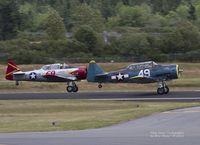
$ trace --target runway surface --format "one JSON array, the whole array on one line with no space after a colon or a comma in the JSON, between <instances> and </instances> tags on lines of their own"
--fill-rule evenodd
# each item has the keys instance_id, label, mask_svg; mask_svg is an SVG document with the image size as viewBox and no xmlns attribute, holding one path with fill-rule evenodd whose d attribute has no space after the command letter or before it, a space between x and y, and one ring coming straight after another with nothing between
<instances>
[{"instance_id":1,"label":"runway surface","mask_svg":"<svg viewBox=\"0 0 200 145\"><path fill-rule=\"evenodd\" d=\"M83 99L102 100L127 100L146 101L200 101L200 91L181 91L177 92L170 92L169 94L165 95L157 95L154 91L153 93L151 92L89 92L69 93L18 93L4 94L0 94L0 100L19 100L38 99Z\"/></svg>"},{"instance_id":2,"label":"runway surface","mask_svg":"<svg viewBox=\"0 0 200 145\"><path fill-rule=\"evenodd\" d=\"M194 108L190 108L170 111L157 114L132 121L125 123L113 126L99 129L93 129L78 131L69 131L55 132L33 133L0 133L0 144L11 145L134 145L132 144L139 145L200 145L200 107L196 107Z\"/></svg>"}]
</instances>

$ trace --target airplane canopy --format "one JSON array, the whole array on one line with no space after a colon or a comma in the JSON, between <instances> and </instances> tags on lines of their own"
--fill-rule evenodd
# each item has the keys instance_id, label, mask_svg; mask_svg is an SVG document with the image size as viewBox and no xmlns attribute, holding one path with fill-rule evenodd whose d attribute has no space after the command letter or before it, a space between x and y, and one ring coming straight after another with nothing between
<instances>
[{"instance_id":1,"label":"airplane canopy","mask_svg":"<svg viewBox=\"0 0 200 145\"><path fill-rule=\"evenodd\" d=\"M152 68L156 66L158 64L153 61L147 61L149 62L144 62L132 64L130 64L127 68L131 70L143 69L148 68Z\"/></svg>"},{"instance_id":2,"label":"airplane canopy","mask_svg":"<svg viewBox=\"0 0 200 145\"><path fill-rule=\"evenodd\" d=\"M57 64L44 65L41 69L44 70L51 70L58 69L62 69L73 68L67 64L64 63L64 64L57 63Z\"/></svg>"}]
</instances>

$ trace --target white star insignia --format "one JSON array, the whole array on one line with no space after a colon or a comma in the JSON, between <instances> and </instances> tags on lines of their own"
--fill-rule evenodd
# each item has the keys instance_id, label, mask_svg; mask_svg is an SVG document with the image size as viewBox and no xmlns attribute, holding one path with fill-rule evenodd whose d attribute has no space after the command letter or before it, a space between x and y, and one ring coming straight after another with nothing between
<instances>
[{"instance_id":1,"label":"white star insignia","mask_svg":"<svg viewBox=\"0 0 200 145\"><path fill-rule=\"evenodd\" d=\"M33 73L30 74L30 79L36 79L36 75Z\"/></svg>"},{"instance_id":2,"label":"white star insignia","mask_svg":"<svg viewBox=\"0 0 200 145\"><path fill-rule=\"evenodd\" d=\"M124 74L123 76L120 72L117 76L118 80L123 80L123 78Z\"/></svg>"},{"instance_id":3,"label":"white star insignia","mask_svg":"<svg viewBox=\"0 0 200 145\"><path fill-rule=\"evenodd\" d=\"M129 74L124 74L124 75L120 73L118 75L112 76L111 77L112 80L119 79L117 80L122 80L126 78L129 78Z\"/></svg>"}]
</instances>

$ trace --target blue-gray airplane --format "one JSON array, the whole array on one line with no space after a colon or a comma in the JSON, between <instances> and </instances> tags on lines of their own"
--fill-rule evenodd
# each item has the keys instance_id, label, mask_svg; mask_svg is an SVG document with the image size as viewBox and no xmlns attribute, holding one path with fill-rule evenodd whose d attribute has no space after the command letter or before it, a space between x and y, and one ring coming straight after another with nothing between
<instances>
[{"instance_id":1,"label":"blue-gray airplane","mask_svg":"<svg viewBox=\"0 0 200 145\"><path fill-rule=\"evenodd\" d=\"M174 79L178 79L179 75L182 71L183 70L180 70L178 65L174 64L166 65L162 65L158 64L153 61L131 64L125 68L123 69L118 70L109 72L104 72L102 68L94 61L90 61L87 72L87 81L90 82L99 83L98 87L102 89L102 83L134 83L139 84L154 83L158 83L157 94L161 94L160 95L169 93L169 88L166 83L166 81L172 80Z\"/></svg>"}]
</instances>

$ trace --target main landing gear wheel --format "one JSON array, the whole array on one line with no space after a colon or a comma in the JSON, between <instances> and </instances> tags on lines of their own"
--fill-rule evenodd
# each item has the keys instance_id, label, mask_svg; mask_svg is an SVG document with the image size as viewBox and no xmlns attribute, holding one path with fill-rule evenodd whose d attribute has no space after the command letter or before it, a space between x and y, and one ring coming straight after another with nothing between
<instances>
[{"instance_id":1,"label":"main landing gear wheel","mask_svg":"<svg viewBox=\"0 0 200 145\"><path fill-rule=\"evenodd\" d=\"M160 86L157 90L157 94L161 95L166 94L170 93L169 92L169 87L164 83L166 82L162 82L158 85Z\"/></svg>"},{"instance_id":2,"label":"main landing gear wheel","mask_svg":"<svg viewBox=\"0 0 200 145\"><path fill-rule=\"evenodd\" d=\"M169 90L168 86L165 86L164 89L164 93L167 94L169 93Z\"/></svg>"},{"instance_id":3,"label":"main landing gear wheel","mask_svg":"<svg viewBox=\"0 0 200 145\"><path fill-rule=\"evenodd\" d=\"M67 92L71 93L72 92L78 92L78 88L76 84L73 82L69 82L67 88L66 87Z\"/></svg>"},{"instance_id":4,"label":"main landing gear wheel","mask_svg":"<svg viewBox=\"0 0 200 145\"><path fill-rule=\"evenodd\" d=\"M73 92L78 92L78 87L75 85L73 88Z\"/></svg>"},{"instance_id":5,"label":"main landing gear wheel","mask_svg":"<svg viewBox=\"0 0 200 145\"><path fill-rule=\"evenodd\" d=\"M66 90L68 91L66 92L73 92L73 86L67 86Z\"/></svg>"}]
</instances>

